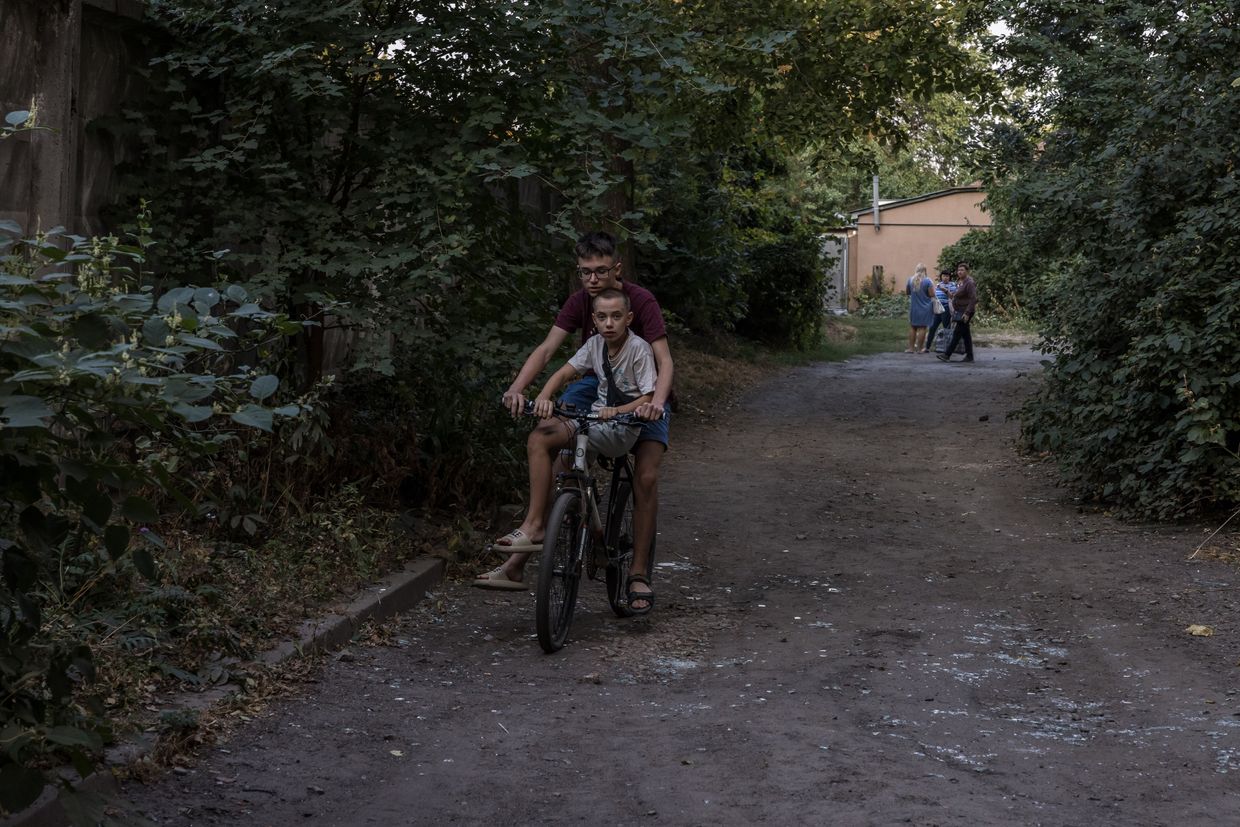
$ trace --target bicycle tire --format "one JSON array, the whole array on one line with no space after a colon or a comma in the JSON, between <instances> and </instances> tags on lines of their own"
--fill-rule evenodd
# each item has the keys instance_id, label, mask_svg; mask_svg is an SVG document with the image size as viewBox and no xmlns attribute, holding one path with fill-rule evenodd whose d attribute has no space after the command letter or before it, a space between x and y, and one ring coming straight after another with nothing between
<instances>
[{"instance_id":1,"label":"bicycle tire","mask_svg":"<svg viewBox=\"0 0 1240 827\"><path fill-rule=\"evenodd\" d=\"M627 582L630 574L633 555L633 500L630 480L620 478L614 482L609 499L607 516L606 541L609 547L615 549L614 557L610 558L606 571L606 585L609 604L617 617L631 617L635 613L628 607L627 592ZM654 564L655 540L652 536L645 574L648 579L652 577Z\"/></svg>"},{"instance_id":2,"label":"bicycle tire","mask_svg":"<svg viewBox=\"0 0 1240 827\"><path fill-rule=\"evenodd\" d=\"M581 493L576 490L564 490L557 497L550 512L540 565L536 596L536 626L539 643L545 652L552 653L561 649L567 638L573 615L581 573L582 547L585 536L581 512Z\"/></svg>"}]
</instances>

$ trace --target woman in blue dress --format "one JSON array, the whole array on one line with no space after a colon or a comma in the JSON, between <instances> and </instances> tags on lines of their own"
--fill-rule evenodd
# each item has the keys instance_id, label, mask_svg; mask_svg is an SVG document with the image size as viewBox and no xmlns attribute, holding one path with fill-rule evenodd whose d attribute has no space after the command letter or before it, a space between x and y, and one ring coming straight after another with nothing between
<instances>
[{"instance_id":1,"label":"woman in blue dress","mask_svg":"<svg viewBox=\"0 0 1240 827\"><path fill-rule=\"evenodd\" d=\"M934 293L933 284L927 273L925 265L918 262L914 275L910 277L906 285L906 293L910 299L910 329L906 353L917 353L925 348L927 329L934 319L933 306Z\"/></svg>"}]
</instances>

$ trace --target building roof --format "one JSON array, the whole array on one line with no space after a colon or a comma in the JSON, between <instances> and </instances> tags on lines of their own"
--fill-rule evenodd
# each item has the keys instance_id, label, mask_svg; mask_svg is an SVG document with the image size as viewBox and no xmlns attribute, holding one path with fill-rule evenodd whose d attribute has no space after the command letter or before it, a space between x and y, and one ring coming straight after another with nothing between
<instances>
[{"instance_id":1,"label":"building roof","mask_svg":"<svg viewBox=\"0 0 1240 827\"><path fill-rule=\"evenodd\" d=\"M885 200L880 198L879 203L880 212L886 211L954 194L986 191L981 184L972 184L966 186L956 187L911 197L899 199ZM872 204L850 211L849 216L855 222L860 215L872 212L874 206Z\"/></svg>"}]
</instances>

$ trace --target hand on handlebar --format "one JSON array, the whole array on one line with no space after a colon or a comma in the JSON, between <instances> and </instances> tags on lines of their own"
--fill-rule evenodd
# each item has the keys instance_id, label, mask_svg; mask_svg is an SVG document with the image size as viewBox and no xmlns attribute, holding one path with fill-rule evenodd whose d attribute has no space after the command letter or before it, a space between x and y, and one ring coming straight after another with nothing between
<instances>
[{"instance_id":1,"label":"hand on handlebar","mask_svg":"<svg viewBox=\"0 0 1240 827\"><path fill-rule=\"evenodd\" d=\"M523 413L527 400L523 393L517 393L510 391L504 393L501 400L502 405L507 409L514 418L518 418Z\"/></svg>"},{"instance_id":2,"label":"hand on handlebar","mask_svg":"<svg viewBox=\"0 0 1240 827\"><path fill-rule=\"evenodd\" d=\"M554 404L551 399L539 397L533 401L533 413L540 418L547 418L553 415Z\"/></svg>"},{"instance_id":3,"label":"hand on handlebar","mask_svg":"<svg viewBox=\"0 0 1240 827\"><path fill-rule=\"evenodd\" d=\"M655 421L663 418L664 412L663 408L647 402L635 409L633 413L640 419L648 421Z\"/></svg>"}]
</instances>

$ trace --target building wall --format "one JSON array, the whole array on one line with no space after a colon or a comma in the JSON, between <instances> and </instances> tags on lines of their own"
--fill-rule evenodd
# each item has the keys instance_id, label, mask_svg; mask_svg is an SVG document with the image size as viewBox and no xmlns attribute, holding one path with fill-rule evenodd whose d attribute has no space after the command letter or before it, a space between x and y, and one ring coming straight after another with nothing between
<instances>
[{"instance_id":1,"label":"building wall","mask_svg":"<svg viewBox=\"0 0 1240 827\"><path fill-rule=\"evenodd\" d=\"M880 208L880 228L875 231L872 212L858 214L856 230L850 235L848 260L849 296L854 297L870 285L874 266L883 266L882 289L889 291L902 289L918 262L924 263L932 272L941 250L957 241L971 228L990 228L990 216L979 207L986 195L981 190L951 193L916 203Z\"/></svg>"}]
</instances>

